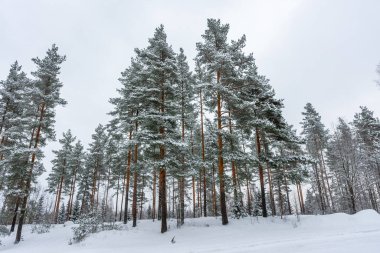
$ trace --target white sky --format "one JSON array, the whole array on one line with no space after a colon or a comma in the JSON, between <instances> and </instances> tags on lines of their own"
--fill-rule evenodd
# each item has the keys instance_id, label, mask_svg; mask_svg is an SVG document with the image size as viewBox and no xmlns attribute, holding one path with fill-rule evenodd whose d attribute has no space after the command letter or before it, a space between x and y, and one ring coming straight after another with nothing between
<instances>
[{"instance_id":1,"label":"white sky","mask_svg":"<svg viewBox=\"0 0 380 253\"><path fill-rule=\"evenodd\" d=\"M168 37L168 41L176 51L182 46L189 60L195 57L195 43L200 41L206 27L206 18L220 18L222 22L230 24L230 39L236 39L245 33L247 37L246 52L253 52L260 72L269 78L279 97L284 99L286 120L297 127L302 118L301 113L305 104L310 101L321 115L326 126L330 128L339 116L350 121L361 105L368 106L379 117L380 107L380 87L373 82L378 78L375 69L380 60L380 1L360 0L313 0L244 1L232 0L152 1L90 0L86 1L24 0L0 0L0 80L5 79L12 63L17 59L26 73L35 69L30 59L37 56L44 57L46 51L54 42L58 45L61 53L67 55L67 61L63 64L61 78L64 85L62 95L68 102L67 107L57 109L57 139L69 128L86 144L91 140L91 135L99 123L106 124L109 118L106 114L112 109L107 99L116 96L116 88L120 87L118 80L120 74L129 64L135 47L144 48L158 25L164 24ZM50 170L51 150L59 148L58 143L50 143L46 149L45 167Z\"/></svg>"}]
</instances>

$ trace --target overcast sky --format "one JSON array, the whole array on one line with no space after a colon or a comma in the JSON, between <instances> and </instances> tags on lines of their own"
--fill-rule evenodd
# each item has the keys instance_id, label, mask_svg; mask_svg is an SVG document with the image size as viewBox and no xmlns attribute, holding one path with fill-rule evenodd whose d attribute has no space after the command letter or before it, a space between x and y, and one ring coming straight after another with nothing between
<instances>
[{"instance_id":1,"label":"overcast sky","mask_svg":"<svg viewBox=\"0 0 380 253\"><path fill-rule=\"evenodd\" d=\"M99 123L106 124L109 118L106 114L112 109L107 99L116 96L116 89L120 87L118 80L120 73L129 65L134 49L146 47L148 38L152 37L155 27L164 24L168 37L168 41L176 52L182 46L189 60L195 57L195 43L200 41L206 27L206 18L220 18L222 22L230 24L230 39L236 39L245 33L247 37L246 52L253 52L260 73L268 77L279 98L283 98L285 106L284 113L286 120L297 127L302 118L301 113L305 104L310 101L320 114L325 125L331 128L339 116L350 121L361 105L368 106L379 117L380 109L380 88L374 83L378 77L375 70L380 60L380 1L360 0L352 1L346 0L292 1L288 0L268 1L209 0L189 1L130 1L114 0L94 1L15 0L0 0L0 80L5 79L12 63L17 59L26 73L35 69L30 59L37 56L44 57L46 51L54 42L58 45L61 53L67 55L67 61L63 64L61 78L64 85L62 95L68 102L67 106L57 109L56 124L57 138L61 137L63 132L70 128L75 135L86 144L91 140L91 135ZM60 148L56 143L51 143L46 148L45 167L50 170L51 150Z\"/></svg>"}]
</instances>

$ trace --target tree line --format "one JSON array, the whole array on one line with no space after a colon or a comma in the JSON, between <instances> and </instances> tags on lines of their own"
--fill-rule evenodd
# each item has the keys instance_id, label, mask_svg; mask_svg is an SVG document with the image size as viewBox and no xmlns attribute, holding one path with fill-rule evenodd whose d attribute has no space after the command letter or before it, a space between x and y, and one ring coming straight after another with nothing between
<instances>
[{"instance_id":1,"label":"tree line","mask_svg":"<svg viewBox=\"0 0 380 253\"><path fill-rule=\"evenodd\" d=\"M92 212L99 212L103 222L121 221L127 223L131 218L133 227L137 226L137 219L160 220L162 234L168 230L167 218L176 219L178 228L190 217L221 216L221 223L227 225L229 219L249 216L281 216L296 213L308 214L342 212L354 213L362 209L371 208L378 211L380 198L380 122L368 108L362 106L350 124L339 118L337 126L331 132L324 126L318 113L309 102L304 109L300 136L282 115L283 101L277 97L267 78L259 73L253 55L244 51L246 36L228 41L229 25L215 19L209 19L201 41L196 44L197 54L194 60L195 69L191 71L183 49L175 52L169 43L163 25L156 29L146 48L137 49L128 66L121 74L118 96L109 100L114 109L110 113L112 119L105 125L98 125L87 150L68 129L59 140L60 150L55 150L48 178L48 188L45 193L39 189L37 177L46 170L41 162L43 155L41 148L54 138L55 107L67 103L60 96L60 66L65 60L65 56L60 56L54 44L43 59L33 58L36 68L30 79L16 62L12 64L8 77L1 82L0 97L0 192L4 200L1 207L0 222L11 226L12 233L17 227L16 243L21 241L23 223L60 223L75 221Z\"/></svg>"}]
</instances>

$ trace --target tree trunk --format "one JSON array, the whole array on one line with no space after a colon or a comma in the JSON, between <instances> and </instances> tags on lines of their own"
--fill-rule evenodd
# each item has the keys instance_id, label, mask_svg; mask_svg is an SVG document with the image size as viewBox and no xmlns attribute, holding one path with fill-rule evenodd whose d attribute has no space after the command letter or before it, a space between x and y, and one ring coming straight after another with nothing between
<instances>
[{"instance_id":1,"label":"tree trunk","mask_svg":"<svg viewBox=\"0 0 380 253\"><path fill-rule=\"evenodd\" d=\"M127 224L128 218L128 205L129 197L130 179L130 175L131 157L131 149L129 149L128 152L127 164L126 175L125 193L124 210L124 218L123 223L126 224ZM129 140L133 139L132 138L132 130L130 130L129 136Z\"/></svg>"},{"instance_id":2,"label":"tree trunk","mask_svg":"<svg viewBox=\"0 0 380 253\"><path fill-rule=\"evenodd\" d=\"M212 179L213 183L212 188L213 207L214 215L216 218L217 214L217 209L216 192L216 187L215 170L215 166L213 162L212 166L213 170L212 168Z\"/></svg>"},{"instance_id":3,"label":"tree trunk","mask_svg":"<svg viewBox=\"0 0 380 253\"><path fill-rule=\"evenodd\" d=\"M262 212L263 217L267 217L266 201L265 196L264 178L262 165L260 160L261 158L261 148L260 137L258 128L256 128L256 138L257 154L259 161L259 176L260 182L261 196L262 208L263 214Z\"/></svg>"},{"instance_id":4,"label":"tree trunk","mask_svg":"<svg viewBox=\"0 0 380 253\"><path fill-rule=\"evenodd\" d=\"M285 188L287 197L288 213L290 215L292 214L291 203L290 205L289 191L287 181L286 176L285 174L284 180L285 184Z\"/></svg>"},{"instance_id":5,"label":"tree trunk","mask_svg":"<svg viewBox=\"0 0 380 253\"><path fill-rule=\"evenodd\" d=\"M142 217L143 209L144 195L145 179L144 175L142 175L142 185L140 195L141 193L140 206L140 213L139 218L141 221Z\"/></svg>"},{"instance_id":6,"label":"tree trunk","mask_svg":"<svg viewBox=\"0 0 380 253\"><path fill-rule=\"evenodd\" d=\"M165 233L167 230L167 209L166 188L166 170L165 166L160 168L159 181L160 202L161 210L161 233ZM165 110L165 93L162 89L161 96L161 113L164 114ZM165 157L165 147L164 145L160 145L160 158L162 161ZM160 134L162 137L164 140L165 130L164 126L160 126Z\"/></svg>"},{"instance_id":7,"label":"tree trunk","mask_svg":"<svg viewBox=\"0 0 380 253\"><path fill-rule=\"evenodd\" d=\"M24 197L23 197L22 201L18 226L16 234L15 244L19 243L21 239L23 225L25 217L26 210L28 198L32 180L34 165L36 157L36 153L32 153L31 163L31 167L28 173L26 181ZM44 101L41 105L39 121L39 124L36 132L36 136L34 145L34 149L37 149L40 139L42 124L43 119L45 110L45 105ZM32 135L32 139L33 141L33 137L34 131L33 129Z\"/></svg>"},{"instance_id":8,"label":"tree trunk","mask_svg":"<svg viewBox=\"0 0 380 253\"><path fill-rule=\"evenodd\" d=\"M74 171L73 179L71 183L71 185L69 197L68 209L67 216L66 220L71 220L72 208L73 202L75 191L76 180L77 168L75 168Z\"/></svg>"},{"instance_id":9,"label":"tree trunk","mask_svg":"<svg viewBox=\"0 0 380 253\"><path fill-rule=\"evenodd\" d=\"M249 186L250 185L248 177L246 178L247 190L246 188L247 194L247 203L248 215L251 216L252 214L252 206L250 193Z\"/></svg>"},{"instance_id":10,"label":"tree trunk","mask_svg":"<svg viewBox=\"0 0 380 253\"><path fill-rule=\"evenodd\" d=\"M120 210L119 221L122 221L123 207L124 201L125 187L126 175L124 172L124 175L121 188L122 195L121 196L121 201Z\"/></svg>"},{"instance_id":11,"label":"tree trunk","mask_svg":"<svg viewBox=\"0 0 380 253\"><path fill-rule=\"evenodd\" d=\"M225 187L224 178L224 170L223 153L223 149L222 132L221 134L222 128L222 111L221 96L219 92L217 94L217 117L218 137L218 141L217 139L218 147L218 172L219 176L220 196L220 203L222 219L222 224L224 225L228 224L227 210L226 205ZM218 71L217 74L217 82L219 85L221 76L220 71Z\"/></svg>"},{"instance_id":12,"label":"tree trunk","mask_svg":"<svg viewBox=\"0 0 380 253\"><path fill-rule=\"evenodd\" d=\"M156 171L154 167L153 169L153 196L152 213L152 217L153 221L155 220L156 216L156 184L157 178L156 180L157 175L156 177Z\"/></svg>"},{"instance_id":13,"label":"tree trunk","mask_svg":"<svg viewBox=\"0 0 380 253\"><path fill-rule=\"evenodd\" d=\"M207 192L206 185L206 169L204 165L205 159L205 149L204 132L203 113L203 104L202 89L200 89L200 100L201 118L201 138L202 156L202 163L203 181L203 205L204 209L203 211L204 217L207 217L207 201L206 190Z\"/></svg>"},{"instance_id":14,"label":"tree trunk","mask_svg":"<svg viewBox=\"0 0 380 253\"><path fill-rule=\"evenodd\" d=\"M16 202L16 203L14 211L14 213L11 226L10 232L14 232L15 225L17 220L17 216L20 202L20 198L18 196Z\"/></svg>"},{"instance_id":15,"label":"tree trunk","mask_svg":"<svg viewBox=\"0 0 380 253\"><path fill-rule=\"evenodd\" d=\"M272 181L271 170L268 161L266 161L266 166L268 181L269 195L270 199L270 203L272 214L272 216L276 216L276 209L274 196L273 189ZM269 158L269 149L268 144L265 137L264 133L262 133L262 137L264 144L264 151L267 158Z\"/></svg>"},{"instance_id":16,"label":"tree trunk","mask_svg":"<svg viewBox=\"0 0 380 253\"><path fill-rule=\"evenodd\" d=\"M233 188L234 200L234 205L236 205L238 201L237 183L237 178L236 174L235 161L233 160L231 161L232 175ZM232 138L233 131L232 133L232 125L231 114L231 110L228 111L229 119L229 131ZM231 153L233 153L234 149L233 141L231 137L230 145L231 151Z\"/></svg>"},{"instance_id":17,"label":"tree trunk","mask_svg":"<svg viewBox=\"0 0 380 253\"><path fill-rule=\"evenodd\" d=\"M199 172L198 191L198 208L200 212L200 213L201 218L203 214L202 201L202 174L203 174L201 169Z\"/></svg>"},{"instance_id":18,"label":"tree trunk","mask_svg":"<svg viewBox=\"0 0 380 253\"><path fill-rule=\"evenodd\" d=\"M280 180L278 178L277 183L277 184L279 199L279 203L280 207L281 217L282 218L284 214L283 205L283 198L281 190Z\"/></svg>"},{"instance_id":19,"label":"tree trunk","mask_svg":"<svg viewBox=\"0 0 380 253\"><path fill-rule=\"evenodd\" d=\"M196 200L195 185L195 178L196 177L192 176L192 185L193 201L193 218L197 217L196 216Z\"/></svg>"},{"instance_id":20,"label":"tree trunk","mask_svg":"<svg viewBox=\"0 0 380 253\"><path fill-rule=\"evenodd\" d=\"M138 150L138 146L139 145L135 144L134 157L134 170L133 174L134 178L133 187L132 208L133 225L131 226L136 227L137 223L137 183L138 177L137 168ZM138 123L136 121L136 133L138 128Z\"/></svg>"},{"instance_id":21,"label":"tree trunk","mask_svg":"<svg viewBox=\"0 0 380 253\"><path fill-rule=\"evenodd\" d=\"M163 168L161 168L159 176L159 188L160 196L161 216L161 233L165 233L167 230L167 211L166 192L166 170Z\"/></svg>"},{"instance_id":22,"label":"tree trunk","mask_svg":"<svg viewBox=\"0 0 380 253\"><path fill-rule=\"evenodd\" d=\"M63 186L64 178L66 163L66 159L64 159L63 164L63 169L59 184L57 200L56 209L54 220L55 223L58 223L58 219L60 203L62 191Z\"/></svg>"},{"instance_id":23,"label":"tree trunk","mask_svg":"<svg viewBox=\"0 0 380 253\"><path fill-rule=\"evenodd\" d=\"M118 175L117 185L116 194L116 207L115 211L114 222L116 222L117 221L118 207L119 191L120 183L120 175Z\"/></svg>"}]
</instances>

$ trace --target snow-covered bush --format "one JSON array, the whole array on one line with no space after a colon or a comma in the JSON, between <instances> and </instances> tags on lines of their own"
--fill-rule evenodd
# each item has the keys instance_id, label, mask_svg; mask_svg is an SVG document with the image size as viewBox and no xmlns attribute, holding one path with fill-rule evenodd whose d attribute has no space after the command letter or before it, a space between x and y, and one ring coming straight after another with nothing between
<instances>
[{"instance_id":1,"label":"snow-covered bush","mask_svg":"<svg viewBox=\"0 0 380 253\"><path fill-rule=\"evenodd\" d=\"M87 214L85 214L79 217L76 222L80 226L73 228L72 228L74 232L74 237L70 240L69 244L73 243L77 243L83 241L89 234L107 230L120 230L121 228L122 227L114 223L103 223L102 220L101 214L98 212L94 211Z\"/></svg>"},{"instance_id":2,"label":"snow-covered bush","mask_svg":"<svg viewBox=\"0 0 380 253\"><path fill-rule=\"evenodd\" d=\"M6 226L2 225L0 225L0 237L9 235L10 231L8 230ZM1 239L0 241L0 246L1 244Z\"/></svg>"},{"instance_id":3,"label":"snow-covered bush","mask_svg":"<svg viewBox=\"0 0 380 253\"><path fill-rule=\"evenodd\" d=\"M40 234L47 233L49 232L52 225L51 224L47 222L44 222L40 224L34 224L32 227L32 228L31 232L34 233Z\"/></svg>"},{"instance_id":4,"label":"snow-covered bush","mask_svg":"<svg viewBox=\"0 0 380 253\"><path fill-rule=\"evenodd\" d=\"M74 237L72 239L73 242L76 243L83 241L90 233L94 233L98 232L101 222L101 218L98 212L94 211L87 214L82 214L76 222L80 225L77 227L73 228L74 233Z\"/></svg>"},{"instance_id":5,"label":"snow-covered bush","mask_svg":"<svg viewBox=\"0 0 380 253\"><path fill-rule=\"evenodd\" d=\"M243 218L248 216L247 212L245 208L239 204L235 204L237 205L234 205L231 211L231 217L237 219Z\"/></svg>"},{"instance_id":6,"label":"snow-covered bush","mask_svg":"<svg viewBox=\"0 0 380 253\"><path fill-rule=\"evenodd\" d=\"M9 235L10 231L9 230L6 226L2 225L0 225L0 236L2 236Z\"/></svg>"}]
</instances>

